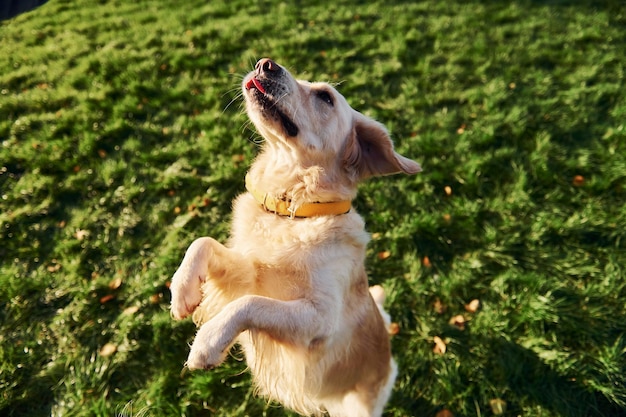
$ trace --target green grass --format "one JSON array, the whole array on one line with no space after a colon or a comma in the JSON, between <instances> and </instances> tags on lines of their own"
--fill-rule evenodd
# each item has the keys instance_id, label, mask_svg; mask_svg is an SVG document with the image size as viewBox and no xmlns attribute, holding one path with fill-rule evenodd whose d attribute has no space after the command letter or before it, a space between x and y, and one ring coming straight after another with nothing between
<instances>
[{"instance_id":1,"label":"green grass","mask_svg":"<svg viewBox=\"0 0 626 417\"><path fill-rule=\"evenodd\" d=\"M363 185L355 204L374 236L367 255L370 279L388 289L388 309L401 329L392 344L401 371L385 416L432 416L446 408L457 416L492 416L494 400L504 400L506 416L626 416L626 87L626 12L621 1L483 1L359 2L198 1L124 1L52 0L44 6L0 25L0 414L8 416L108 416L119 415L182 416L274 416L293 415L254 396L244 363L234 358L212 373L182 371L195 328L189 321L175 322L169 318L167 283L191 240L202 235L227 238L231 199L243 190L243 177L258 147L257 138L236 100L241 78L262 56L270 56L304 78L334 82L355 108L389 126L399 151L421 162L425 171L418 176L375 179ZM449 319L460 313L469 321L463 331L449 324ZM433 353L435 335L448 341L445 355ZM464 305L474 298L482 302L477 313L466 313ZM114 354L103 354L108 343L116 347Z\"/></svg>"}]
</instances>

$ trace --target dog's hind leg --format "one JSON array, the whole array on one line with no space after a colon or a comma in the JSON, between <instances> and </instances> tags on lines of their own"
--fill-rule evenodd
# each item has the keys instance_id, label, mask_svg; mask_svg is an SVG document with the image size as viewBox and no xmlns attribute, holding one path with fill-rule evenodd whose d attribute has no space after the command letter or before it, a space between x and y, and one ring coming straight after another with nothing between
<instances>
[{"instance_id":1,"label":"dog's hind leg","mask_svg":"<svg viewBox=\"0 0 626 417\"><path fill-rule=\"evenodd\" d=\"M383 306L386 296L385 292L382 286L378 285L375 285L369 288L370 294L375 302L382 317L386 327L389 328L391 321L390 315L385 311Z\"/></svg>"},{"instance_id":2,"label":"dog's hind leg","mask_svg":"<svg viewBox=\"0 0 626 417\"><path fill-rule=\"evenodd\" d=\"M326 403L325 405L330 417L380 417L389 398L397 375L397 366L394 360L390 359L388 374L384 380L372 381L368 384L357 385L356 389L347 393L340 399Z\"/></svg>"}]
</instances>

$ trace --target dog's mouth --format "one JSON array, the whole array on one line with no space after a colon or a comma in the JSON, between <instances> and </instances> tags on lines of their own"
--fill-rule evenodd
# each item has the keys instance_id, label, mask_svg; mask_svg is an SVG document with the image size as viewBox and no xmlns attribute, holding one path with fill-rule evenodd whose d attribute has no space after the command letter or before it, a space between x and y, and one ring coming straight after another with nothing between
<instances>
[{"instance_id":1,"label":"dog's mouth","mask_svg":"<svg viewBox=\"0 0 626 417\"><path fill-rule=\"evenodd\" d=\"M275 82L271 80L259 80L255 74L244 84L245 89L250 92L249 97L259 105L259 109L262 116L269 120L278 121L281 125L288 137L296 137L299 132L299 128L284 111L281 110L278 102L272 92L275 89L280 90L280 88L274 86Z\"/></svg>"},{"instance_id":2,"label":"dog's mouth","mask_svg":"<svg viewBox=\"0 0 626 417\"><path fill-rule=\"evenodd\" d=\"M248 90L255 88L262 94L266 94L265 88L263 86L259 80L254 76L246 83L245 88Z\"/></svg>"}]
</instances>

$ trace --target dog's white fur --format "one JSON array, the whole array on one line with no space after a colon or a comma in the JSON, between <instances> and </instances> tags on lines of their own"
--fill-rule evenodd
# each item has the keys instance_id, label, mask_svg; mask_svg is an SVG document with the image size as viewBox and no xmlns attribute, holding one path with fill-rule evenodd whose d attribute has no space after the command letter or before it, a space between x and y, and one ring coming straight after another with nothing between
<instances>
[{"instance_id":1,"label":"dog's white fur","mask_svg":"<svg viewBox=\"0 0 626 417\"><path fill-rule=\"evenodd\" d=\"M391 391L397 369L391 355L387 329L389 317L383 310L384 293L379 286L369 289L364 264L366 246L369 240L362 218L353 210L345 214L295 218L267 212L250 193L244 193L234 201L231 238L225 247L208 236L192 242L171 282L171 314L178 320L191 314L200 326L186 364L191 369L209 369L221 364L235 341L241 345L259 392L304 415L358 416L380 416ZM242 87L248 115L266 142L248 173L251 186L275 197L290 200L293 208L305 203L351 200L355 197L358 182L368 177L403 172L411 174L421 171L417 163L396 153L385 127L352 109L344 98L330 85L296 80L283 67L265 58L245 78Z\"/></svg>"}]
</instances>

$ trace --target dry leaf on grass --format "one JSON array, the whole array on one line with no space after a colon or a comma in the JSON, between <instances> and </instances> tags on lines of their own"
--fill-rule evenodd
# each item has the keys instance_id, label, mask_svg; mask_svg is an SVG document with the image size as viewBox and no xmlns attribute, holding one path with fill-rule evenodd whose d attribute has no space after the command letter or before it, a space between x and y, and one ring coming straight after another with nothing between
<instances>
[{"instance_id":1,"label":"dry leaf on grass","mask_svg":"<svg viewBox=\"0 0 626 417\"><path fill-rule=\"evenodd\" d=\"M442 339L438 336L436 336L432 339L435 344L433 351L435 353L441 355L445 354L446 350L447 349L446 344L443 339Z\"/></svg>"},{"instance_id":2,"label":"dry leaf on grass","mask_svg":"<svg viewBox=\"0 0 626 417\"><path fill-rule=\"evenodd\" d=\"M393 336L398 334L400 331L400 327L398 323L394 322L391 322L388 328L388 333Z\"/></svg>"},{"instance_id":3,"label":"dry leaf on grass","mask_svg":"<svg viewBox=\"0 0 626 417\"><path fill-rule=\"evenodd\" d=\"M52 273L55 272L59 271L62 267L63 266L59 263L57 263L56 259L53 259L52 261L53 263L47 267L47 271Z\"/></svg>"},{"instance_id":4,"label":"dry leaf on grass","mask_svg":"<svg viewBox=\"0 0 626 417\"><path fill-rule=\"evenodd\" d=\"M139 306L130 306L123 310L122 314L125 315L131 315L135 313L139 310Z\"/></svg>"},{"instance_id":5,"label":"dry leaf on grass","mask_svg":"<svg viewBox=\"0 0 626 417\"><path fill-rule=\"evenodd\" d=\"M507 402L499 398L496 398L489 401L490 406L494 415L502 415L506 412L507 406Z\"/></svg>"},{"instance_id":6,"label":"dry leaf on grass","mask_svg":"<svg viewBox=\"0 0 626 417\"><path fill-rule=\"evenodd\" d=\"M74 235L77 240L81 241L86 237L90 234L89 233L87 230L77 229Z\"/></svg>"},{"instance_id":7,"label":"dry leaf on grass","mask_svg":"<svg viewBox=\"0 0 626 417\"><path fill-rule=\"evenodd\" d=\"M378 253L378 257L381 261L382 260L389 258L391 256L391 252L387 250L386 250Z\"/></svg>"},{"instance_id":8,"label":"dry leaf on grass","mask_svg":"<svg viewBox=\"0 0 626 417\"><path fill-rule=\"evenodd\" d=\"M457 316L453 316L449 321L449 324L459 329L460 330L465 330L466 320L462 315L455 315Z\"/></svg>"},{"instance_id":9,"label":"dry leaf on grass","mask_svg":"<svg viewBox=\"0 0 626 417\"><path fill-rule=\"evenodd\" d=\"M436 313L440 315L446 312L447 310L447 306L438 298L437 297L433 303L433 308Z\"/></svg>"},{"instance_id":10,"label":"dry leaf on grass","mask_svg":"<svg viewBox=\"0 0 626 417\"><path fill-rule=\"evenodd\" d=\"M115 297L115 296L111 294L109 294L102 296L99 300L101 304L105 304L114 299Z\"/></svg>"},{"instance_id":11,"label":"dry leaf on grass","mask_svg":"<svg viewBox=\"0 0 626 417\"><path fill-rule=\"evenodd\" d=\"M435 417L454 417L454 414L448 410L446 409L442 409L436 413Z\"/></svg>"},{"instance_id":12,"label":"dry leaf on grass","mask_svg":"<svg viewBox=\"0 0 626 417\"><path fill-rule=\"evenodd\" d=\"M117 277L110 281L109 285L108 285L110 289L114 290L119 289L122 284L122 279L121 277Z\"/></svg>"},{"instance_id":13,"label":"dry leaf on grass","mask_svg":"<svg viewBox=\"0 0 626 417\"><path fill-rule=\"evenodd\" d=\"M115 344L111 343L105 343L107 344L103 345L99 352L100 356L105 357L111 356L113 354L117 351L117 347Z\"/></svg>"},{"instance_id":14,"label":"dry leaf on grass","mask_svg":"<svg viewBox=\"0 0 626 417\"><path fill-rule=\"evenodd\" d=\"M577 175L573 178L572 182L574 186L579 187L585 184L585 178L581 175Z\"/></svg>"},{"instance_id":15,"label":"dry leaf on grass","mask_svg":"<svg viewBox=\"0 0 626 417\"><path fill-rule=\"evenodd\" d=\"M480 307L481 304L479 300L478 299L474 299L465 305L465 310L470 313L474 313L477 312Z\"/></svg>"}]
</instances>

